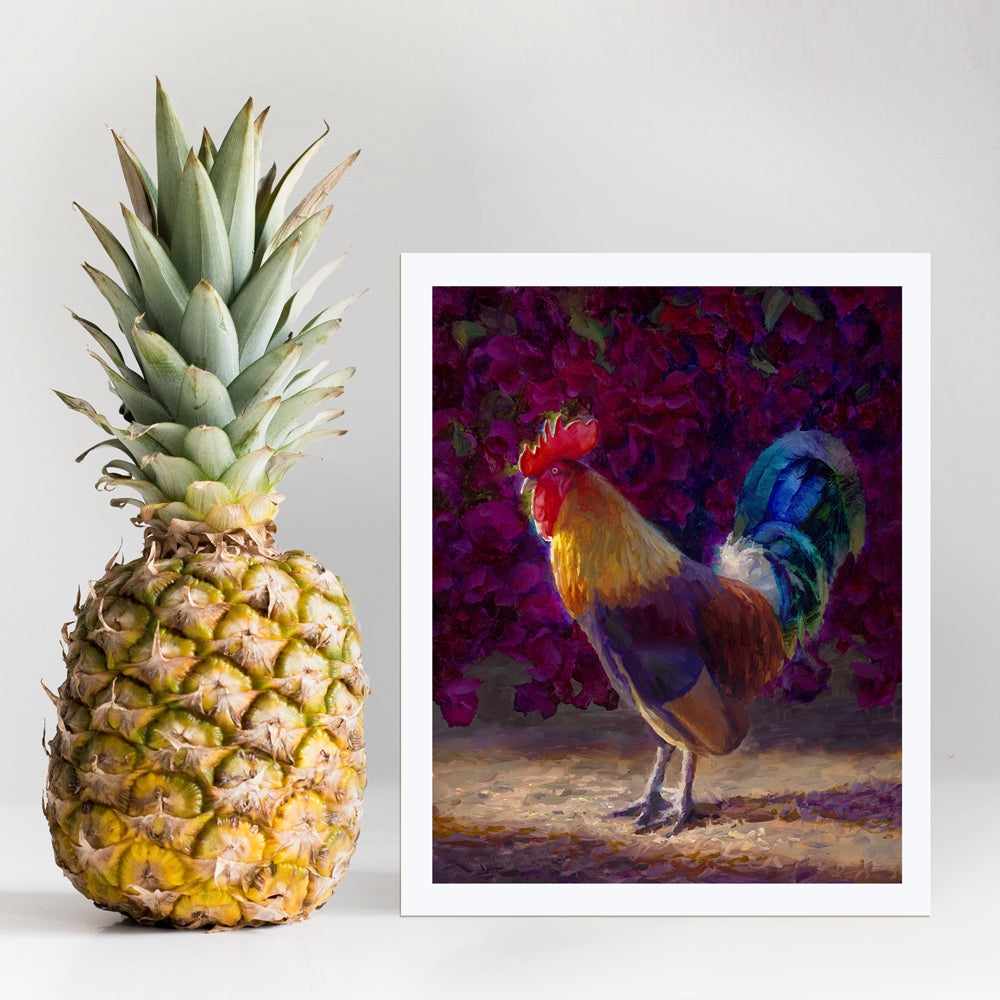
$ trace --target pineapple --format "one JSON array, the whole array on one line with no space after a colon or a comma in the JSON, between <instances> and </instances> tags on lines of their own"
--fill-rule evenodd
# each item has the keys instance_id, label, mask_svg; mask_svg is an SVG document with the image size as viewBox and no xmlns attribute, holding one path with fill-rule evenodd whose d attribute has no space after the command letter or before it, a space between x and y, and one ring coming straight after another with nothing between
<instances>
[{"instance_id":1,"label":"pineapple","mask_svg":"<svg viewBox=\"0 0 1000 1000\"><path fill-rule=\"evenodd\" d=\"M258 181L262 124L247 101L218 147L204 131L197 152L191 147L169 97L156 81L156 184L122 138L114 137L133 209L123 208L131 256L104 224L80 209L116 268L121 283L87 264L85 269L109 303L133 361L98 326L73 314L104 352L96 354L121 402L121 427L81 399L59 393L64 402L96 423L121 455L105 464L99 488L131 487L139 496L110 501L139 507L134 522L144 527L143 555L128 562L114 560L75 608L76 620L64 628L66 676L57 695L58 729L50 743L45 808L57 861L73 885L93 901L144 923L168 922L181 927L258 925L302 919L331 896L355 849L366 774L361 711L368 688L354 614L340 581L306 553L275 550L273 521L282 497L274 488L305 445L324 435L344 433L326 426L342 410L311 412L339 395L353 368L325 375L304 363L339 326L350 295L299 325L301 310L341 257L293 291L292 284L330 215L324 199L358 154L348 157L285 216L289 193L324 137L309 147L278 181L274 166Z\"/></svg>"}]
</instances>

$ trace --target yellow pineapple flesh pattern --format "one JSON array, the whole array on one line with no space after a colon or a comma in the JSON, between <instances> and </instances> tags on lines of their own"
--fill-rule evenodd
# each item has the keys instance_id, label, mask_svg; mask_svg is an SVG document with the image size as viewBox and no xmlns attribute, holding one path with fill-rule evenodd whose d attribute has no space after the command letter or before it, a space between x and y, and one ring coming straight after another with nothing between
<instances>
[{"instance_id":1,"label":"yellow pineapple flesh pattern","mask_svg":"<svg viewBox=\"0 0 1000 1000\"><path fill-rule=\"evenodd\" d=\"M303 552L276 553L270 538L262 545L242 532L183 536L180 542L150 528L143 558L110 565L65 629L67 676L59 691L58 729L51 743L45 808L58 862L74 885L91 900L145 923L165 921L184 927L255 925L301 919L329 898L345 871L357 840L366 769L361 707L369 685L360 658L360 637L341 581Z\"/></svg>"}]
</instances>

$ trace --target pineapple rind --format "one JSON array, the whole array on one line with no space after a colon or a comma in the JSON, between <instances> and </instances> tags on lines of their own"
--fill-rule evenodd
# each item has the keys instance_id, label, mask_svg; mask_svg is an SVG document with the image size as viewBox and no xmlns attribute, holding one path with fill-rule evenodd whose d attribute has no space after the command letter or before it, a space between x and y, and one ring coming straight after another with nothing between
<instances>
[{"instance_id":1,"label":"pineapple rind","mask_svg":"<svg viewBox=\"0 0 1000 1000\"><path fill-rule=\"evenodd\" d=\"M343 584L303 552L279 554L250 540L203 536L191 551L163 559L151 545L143 558L113 565L91 589L67 635L67 677L60 690L58 731L52 739L45 806L57 860L75 886L96 903L146 923L166 921L184 927L253 925L302 919L329 898L345 870L357 840L365 778L363 705L368 683L354 639L357 627Z\"/></svg>"}]
</instances>

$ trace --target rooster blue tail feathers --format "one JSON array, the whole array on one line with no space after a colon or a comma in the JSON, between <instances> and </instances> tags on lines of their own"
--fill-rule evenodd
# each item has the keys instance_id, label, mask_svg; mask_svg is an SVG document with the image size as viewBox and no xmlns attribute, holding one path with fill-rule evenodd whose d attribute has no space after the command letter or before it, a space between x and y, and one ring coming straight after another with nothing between
<instances>
[{"instance_id":1,"label":"rooster blue tail feathers","mask_svg":"<svg viewBox=\"0 0 1000 1000\"><path fill-rule=\"evenodd\" d=\"M864 496L857 469L843 442L827 433L815 431L794 431L777 440L761 454L747 476L737 504L733 530L719 557L719 573L736 577L766 592L790 643L818 629L835 574L850 552L857 556L864 542L866 521Z\"/></svg>"}]
</instances>

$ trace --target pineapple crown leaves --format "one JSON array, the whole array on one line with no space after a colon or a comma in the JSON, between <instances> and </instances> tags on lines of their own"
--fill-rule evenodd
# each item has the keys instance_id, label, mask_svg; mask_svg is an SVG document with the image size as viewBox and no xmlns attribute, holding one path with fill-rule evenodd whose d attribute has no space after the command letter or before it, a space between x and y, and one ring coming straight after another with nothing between
<instances>
[{"instance_id":1,"label":"pineapple crown leaves","mask_svg":"<svg viewBox=\"0 0 1000 1000\"><path fill-rule=\"evenodd\" d=\"M345 431L326 426L344 412L324 405L341 394L353 367L321 377L326 361L309 368L305 363L340 326L343 313L362 293L350 294L301 323L299 319L317 290L347 256L344 252L295 289L292 284L312 252L333 208L323 202L359 154L350 154L285 214L293 188L329 133L329 125L279 178L274 164L260 177L261 138L267 108L254 118L252 99L242 106L218 147L205 128L197 149L190 144L170 97L156 80L156 181L126 142L112 131L131 207L122 206L127 244L80 205L75 204L111 261L116 278L87 263L83 266L113 312L122 343L90 320L70 312L99 348L91 353L105 370L128 426L118 427L83 400L57 392L62 401L97 424L109 436L92 447L113 446L127 456L105 464L98 488L129 487L139 496L112 500L113 506L138 505L143 520L181 521L201 530L232 530L272 519L282 498L274 487L310 442Z\"/></svg>"}]
</instances>

